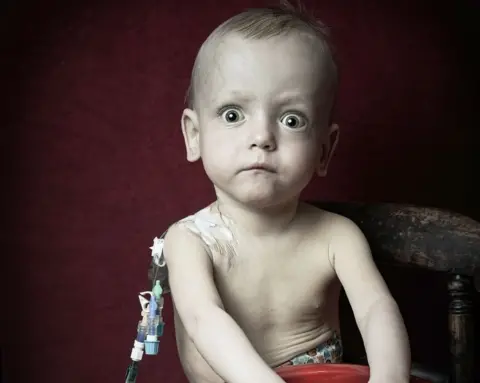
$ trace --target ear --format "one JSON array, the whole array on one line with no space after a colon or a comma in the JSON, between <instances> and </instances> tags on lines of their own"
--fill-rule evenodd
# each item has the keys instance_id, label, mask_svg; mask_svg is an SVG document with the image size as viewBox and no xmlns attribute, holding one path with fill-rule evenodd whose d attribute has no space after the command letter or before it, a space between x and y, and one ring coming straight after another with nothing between
<instances>
[{"instance_id":1,"label":"ear","mask_svg":"<svg viewBox=\"0 0 480 383\"><path fill-rule=\"evenodd\" d=\"M187 160L190 162L196 162L200 157L200 150L198 118L196 112L188 108L183 111L181 119L181 125L185 143L187 156Z\"/></svg>"},{"instance_id":2,"label":"ear","mask_svg":"<svg viewBox=\"0 0 480 383\"><path fill-rule=\"evenodd\" d=\"M317 166L317 172L318 176L322 177L326 176L329 164L337 145L339 138L339 126L336 124L332 124L329 129L326 135L322 140L321 147L321 154Z\"/></svg>"}]
</instances>

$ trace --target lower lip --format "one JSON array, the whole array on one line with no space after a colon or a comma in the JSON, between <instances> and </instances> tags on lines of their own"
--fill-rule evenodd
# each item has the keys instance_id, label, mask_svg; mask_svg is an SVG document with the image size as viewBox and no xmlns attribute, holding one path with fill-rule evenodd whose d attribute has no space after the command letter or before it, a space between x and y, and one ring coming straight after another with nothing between
<instances>
[{"instance_id":1,"label":"lower lip","mask_svg":"<svg viewBox=\"0 0 480 383\"><path fill-rule=\"evenodd\" d=\"M244 171L259 172L273 173L275 172L269 169L263 168L249 168L251 169L247 169Z\"/></svg>"}]
</instances>

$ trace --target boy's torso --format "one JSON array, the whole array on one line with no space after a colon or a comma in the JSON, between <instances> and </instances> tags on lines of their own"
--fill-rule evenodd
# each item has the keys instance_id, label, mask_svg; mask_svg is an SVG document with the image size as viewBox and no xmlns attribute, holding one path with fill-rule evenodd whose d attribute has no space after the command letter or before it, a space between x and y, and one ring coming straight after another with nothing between
<instances>
[{"instance_id":1,"label":"boy's torso","mask_svg":"<svg viewBox=\"0 0 480 383\"><path fill-rule=\"evenodd\" d=\"M334 331L339 333L338 314L338 301L340 285L329 259L329 238L334 226L334 215L320 210L308 205L300 205L295 223L283 236L274 238L254 238L248 237L236 238L234 246L223 246L227 241L219 241L212 245L212 238L205 238L211 253L216 285L226 310L243 330L257 351L270 366L275 367L313 348L329 339ZM178 348L183 365L192 382L198 380L192 376L210 376L212 372L186 334L178 315L175 315ZM192 230L197 226L193 216L180 221ZM230 234L211 230L213 234L217 233L222 238L230 238Z\"/></svg>"}]
</instances>

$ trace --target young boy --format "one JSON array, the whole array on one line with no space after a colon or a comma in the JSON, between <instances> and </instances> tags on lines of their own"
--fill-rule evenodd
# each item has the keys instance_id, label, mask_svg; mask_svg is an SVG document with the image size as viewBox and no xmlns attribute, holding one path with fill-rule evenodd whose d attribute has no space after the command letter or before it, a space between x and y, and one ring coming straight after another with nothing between
<instances>
[{"instance_id":1,"label":"young boy","mask_svg":"<svg viewBox=\"0 0 480 383\"><path fill-rule=\"evenodd\" d=\"M175 326L179 355L187 377L192 382L266 383L283 382L273 368L287 364L341 362L342 352L338 314L338 301L341 284L345 289L366 347L371 373L370 382L409 382L410 357L408 339L400 313L373 261L367 242L359 229L348 219L299 202L299 196L314 174L325 177L329 162L338 140L339 126L330 123L337 82L336 67L321 25L307 17L303 12L288 7L250 10L233 17L218 27L201 47L194 66L188 108L184 110L181 121L188 161L202 160L207 175L213 183L217 198L211 205L171 226L161 244L151 278L158 279L159 265L164 259L168 268L168 281L175 306Z\"/></svg>"}]
</instances>

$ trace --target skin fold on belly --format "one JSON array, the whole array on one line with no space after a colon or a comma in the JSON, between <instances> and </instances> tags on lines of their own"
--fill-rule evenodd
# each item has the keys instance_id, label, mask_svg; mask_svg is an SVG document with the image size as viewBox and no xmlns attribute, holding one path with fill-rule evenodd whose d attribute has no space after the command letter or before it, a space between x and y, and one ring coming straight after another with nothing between
<instances>
[{"instance_id":1,"label":"skin fold on belly","mask_svg":"<svg viewBox=\"0 0 480 383\"><path fill-rule=\"evenodd\" d=\"M320 325L317 323L303 323L297 325L293 324L287 328L273 328L262 333L255 333L253 334L246 332L247 336L251 341L256 350L270 367L275 367L295 357L308 351L325 342L332 337L335 330L325 325Z\"/></svg>"}]
</instances>

